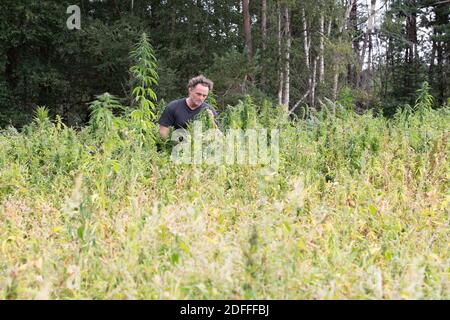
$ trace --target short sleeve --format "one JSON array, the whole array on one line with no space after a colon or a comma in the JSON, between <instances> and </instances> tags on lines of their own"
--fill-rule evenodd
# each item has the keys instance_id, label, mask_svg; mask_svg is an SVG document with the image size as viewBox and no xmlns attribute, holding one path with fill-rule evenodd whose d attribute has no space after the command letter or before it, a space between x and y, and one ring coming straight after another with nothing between
<instances>
[{"instance_id":1,"label":"short sleeve","mask_svg":"<svg viewBox=\"0 0 450 320\"><path fill-rule=\"evenodd\" d=\"M173 109L168 106L167 106L160 117L158 123L163 126L167 127L172 126L174 125L175 119L173 112Z\"/></svg>"}]
</instances>

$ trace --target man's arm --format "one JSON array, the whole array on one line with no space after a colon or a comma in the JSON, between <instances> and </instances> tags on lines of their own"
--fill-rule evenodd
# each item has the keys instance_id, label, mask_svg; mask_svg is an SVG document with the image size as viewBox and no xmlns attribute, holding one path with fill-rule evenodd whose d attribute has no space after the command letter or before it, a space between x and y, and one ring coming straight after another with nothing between
<instances>
[{"instance_id":1,"label":"man's arm","mask_svg":"<svg viewBox=\"0 0 450 320\"><path fill-rule=\"evenodd\" d=\"M167 139L169 135L169 128L160 124L160 128L159 129L160 135L163 139Z\"/></svg>"},{"instance_id":2,"label":"man's arm","mask_svg":"<svg viewBox=\"0 0 450 320\"><path fill-rule=\"evenodd\" d=\"M173 126L175 121L174 114L172 106L173 106L172 103L168 103L170 104L165 108L158 121L160 128L159 126L160 137L166 140L169 136L170 130L169 132L169 127Z\"/></svg>"}]
</instances>

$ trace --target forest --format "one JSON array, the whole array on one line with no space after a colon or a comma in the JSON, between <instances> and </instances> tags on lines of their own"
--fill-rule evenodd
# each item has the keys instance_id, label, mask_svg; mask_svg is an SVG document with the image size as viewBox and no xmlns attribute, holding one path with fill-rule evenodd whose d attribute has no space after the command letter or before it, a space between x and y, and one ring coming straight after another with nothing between
<instances>
[{"instance_id":1,"label":"forest","mask_svg":"<svg viewBox=\"0 0 450 320\"><path fill-rule=\"evenodd\" d=\"M0 299L203 299L282 299L449 299L450 133L450 1L444 0L271 0L87 0L67 1L7 0L0 3ZM188 96L187 81L202 73L215 83L206 101L218 111L217 117L202 111L196 121L205 131L199 133L194 125L187 126L188 140L161 139L158 120L170 101ZM211 158L211 146L219 141L225 158ZM173 157L183 146L185 154L201 157L199 161ZM268 150L263 162L254 160ZM208 147L197 153L197 144Z\"/></svg>"},{"instance_id":2,"label":"forest","mask_svg":"<svg viewBox=\"0 0 450 320\"><path fill-rule=\"evenodd\" d=\"M159 79L157 90L158 102L183 97L188 79L202 72L215 82L215 93L221 111L249 94L259 102L268 99L301 114L302 107L321 108L326 99L351 102L358 111L373 109L390 117L398 107L414 104L417 90L427 81L435 98L434 107L443 106L450 94L450 43L449 2L444 0L355 1L241 1L235 0L213 1L202 0L132 1L78 1L81 28L72 30L67 27L69 1L45 1L20 0L2 2L0 31L0 126L11 124L19 128L30 121L36 106L47 106L53 115L59 114L68 125L84 125L89 117L88 105L97 95L108 92L131 103L130 52L142 32L148 33L157 58Z\"/></svg>"}]
</instances>

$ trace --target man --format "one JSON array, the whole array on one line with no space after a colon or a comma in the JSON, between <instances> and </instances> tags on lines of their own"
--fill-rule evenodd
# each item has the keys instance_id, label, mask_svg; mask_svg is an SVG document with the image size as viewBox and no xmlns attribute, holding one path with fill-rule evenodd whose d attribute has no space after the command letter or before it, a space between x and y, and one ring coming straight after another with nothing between
<instances>
[{"instance_id":1,"label":"man","mask_svg":"<svg viewBox=\"0 0 450 320\"><path fill-rule=\"evenodd\" d=\"M169 103L162 114L158 122L160 126L160 136L165 139L168 138L169 132L169 127L174 127L175 129L186 128L189 121L193 120L205 107L215 118L217 113L212 106L204 102L213 87L213 82L202 75L200 75L191 79L188 84L188 97L176 100Z\"/></svg>"}]
</instances>

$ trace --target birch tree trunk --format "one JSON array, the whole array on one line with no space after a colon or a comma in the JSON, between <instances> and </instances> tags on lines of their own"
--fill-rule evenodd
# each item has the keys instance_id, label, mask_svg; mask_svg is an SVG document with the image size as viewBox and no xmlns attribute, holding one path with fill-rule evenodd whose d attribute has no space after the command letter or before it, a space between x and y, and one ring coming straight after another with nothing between
<instances>
[{"instance_id":1,"label":"birch tree trunk","mask_svg":"<svg viewBox=\"0 0 450 320\"><path fill-rule=\"evenodd\" d=\"M285 35L286 47L285 45L284 78L283 101L283 105L285 105L287 113L290 100L290 60L291 40L290 21L289 8L287 4L285 4L284 9Z\"/></svg>"},{"instance_id":2,"label":"birch tree trunk","mask_svg":"<svg viewBox=\"0 0 450 320\"><path fill-rule=\"evenodd\" d=\"M339 34L338 39L340 43L343 34L345 28L350 29L351 27L350 18L353 7L357 0L349 0L346 8L344 16L342 20L338 20L337 22L341 22L339 25ZM339 66L340 62L340 56L333 56L333 80L332 97L333 101L336 101L337 97L340 70ZM348 70L348 75L350 75L350 67L352 66L347 66ZM330 32L330 27L328 32ZM350 79L347 80L350 82Z\"/></svg>"},{"instance_id":3,"label":"birch tree trunk","mask_svg":"<svg viewBox=\"0 0 450 320\"><path fill-rule=\"evenodd\" d=\"M302 8L302 15L303 25L304 43L305 62L305 63L308 70L310 69L309 50L309 41L307 24L305 12L304 8Z\"/></svg>"},{"instance_id":4,"label":"birch tree trunk","mask_svg":"<svg viewBox=\"0 0 450 320\"><path fill-rule=\"evenodd\" d=\"M322 84L324 83L324 39L325 35L324 34L325 30L324 25L325 23L323 14L321 14L320 19L320 36L319 55L319 83Z\"/></svg>"},{"instance_id":5,"label":"birch tree trunk","mask_svg":"<svg viewBox=\"0 0 450 320\"><path fill-rule=\"evenodd\" d=\"M338 85L339 75L339 69L337 64L335 64L334 67L333 85L332 94L332 101L335 102L337 98Z\"/></svg>"},{"instance_id":6,"label":"birch tree trunk","mask_svg":"<svg viewBox=\"0 0 450 320\"><path fill-rule=\"evenodd\" d=\"M283 63L282 50L282 45L281 24L281 7L279 2L277 2L277 31L276 38L277 36L278 58L278 104L281 105L283 101L283 97L284 79L283 77L284 75L282 68L283 66L282 61Z\"/></svg>"},{"instance_id":7,"label":"birch tree trunk","mask_svg":"<svg viewBox=\"0 0 450 320\"><path fill-rule=\"evenodd\" d=\"M305 65L308 75L308 87L307 92L309 92L309 100L311 100L311 96L312 92L311 93L312 85L311 73L310 62L310 38L308 32L308 26L306 18L305 10L303 7L301 12L302 16L303 26L304 44L304 47Z\"/></svg>"},{"instance_id":8,"label":"birch tree trunk","mask_svg":"<svg viewBox=\"0 0 450 320\"><path fill-rule=\"evenodd\" d=\"M364 40L362 48L360 52L359 61L359 65L360 69L357 75L359 84L366 84L367 75L369 77L371 60L372 40L373 24L375 12L375 6L376 0L370 0L370 7L368 15L366 32L364 34ZM363 70L366 65L366 53L368 54L368 58L367 67L369 72L364 76Z\"/></svg>"},{"instance_id":9,"label":"birch tree trunk","mask_svg":"<svg viewBox=\"0 0 450 320\"><path fill-rule=\"evenodd\" d=\"M436 55L436 51L437 49L435 40L432 40L432 47L430 60L429 73L428 72L429 83L433 83L432 82L434 71ZM433 30L433 35L435 35L435 30Z\"/></svg>"},{"instance_id":10,"label":"birch tree trunk","mask_svg":"<svg viewBox=\"0 0 450 320\"><path fill-rule=\"evenodd\" d=\"M311 79L311 86L310 103L312 108L314 108L315 104L315 95L316 83L316 79L317 61L319 59L315 58L313 63L313 67Z\"/></svg>"},{"instance_id":11,"label":"birch tree trunk","mask_svg":"<svg viewBox=\"0 0 450 320\"><path fill-rule=\"evenodd\" d=\"M327 32L327 37L330 38L331 32L332 20L330 19L328 23Z\"/></svg>"},{"instance_id":12,"label":"birch tree trunk","mask_svg":"<svg viewBox=\"0 0 450 320\"><path fill-rule=\"evenodd\" d=\"M370 15L368 23L368 27L369 37L368 42L369 40L368 46L369 50L368 51L368 67L369 75L371 74L372 68L372 51L373 47L372 42L372 35L374 26L375 18L375 14L376 0L371 0L370 11Z\"/></svg>"}]
</instances>

